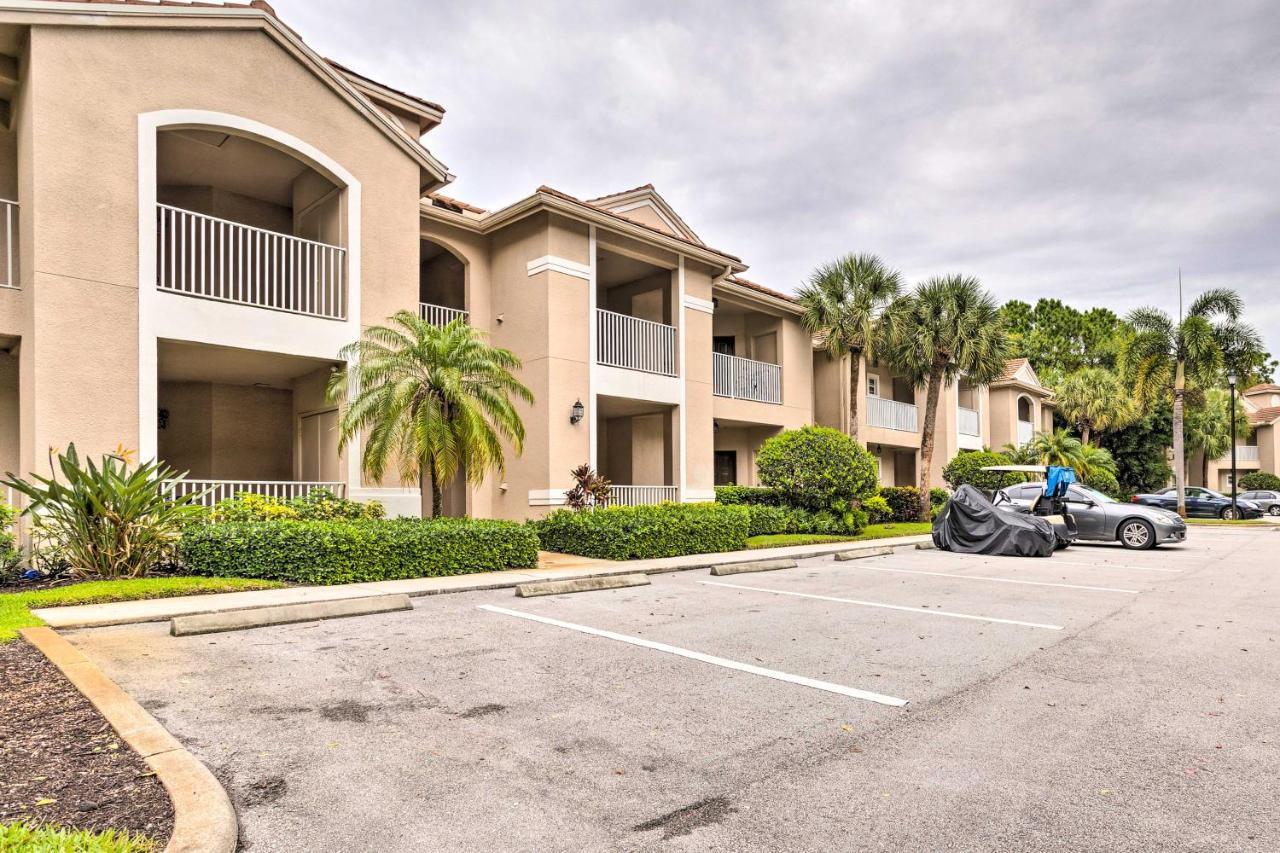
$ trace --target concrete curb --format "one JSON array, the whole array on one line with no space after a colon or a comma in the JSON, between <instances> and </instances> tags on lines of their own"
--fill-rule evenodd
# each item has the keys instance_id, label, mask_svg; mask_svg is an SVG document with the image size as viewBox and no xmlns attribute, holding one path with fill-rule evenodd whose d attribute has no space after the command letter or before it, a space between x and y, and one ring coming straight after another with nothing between
<instances>
[{"instance_id":1,"label":"concrete curb","mask_svg":"<svg viewBox=\"0 0 1280 853\"><path fill-rule=\"evenodd\" d=\"M44 654L108 721L126 743L140 755L164 785L174 807L174 829L164 853L235 853L238 841L238 823L230 799L214 775L149 714L70 643L49 627L22 629L21 636Z\"/></svg>"},{"instance_id":2,"label":"concrete curb","mask_svg":"<svg viewBox=\"0 0 1280 853\"><path fill-rule=\"evenodd\" d=\"M710 570L710 574L714 576L724 576L744 573L761 572L795 568L798 563L793 559L775 559L758 561L731 563L713 566Z\"/></svg>"},{"instance_id":3,"label":"concrete curb","mask_svg":"<svg viewBox=\"0 0 1280 853\"><path fill-rule=\"evenodd\" d=\"M855 551L845 551L837 553L833 556L834 560L839 561L850 561L882 556L888 556L895 553L894 547L876 547L878 548L863 549Z\"/></svg>"},{"instance_id":4,"label":"concrete curb","mask_svg":"<svg viewBox=\"0 0 1280 853\"><path fill-rule=\"evenodd\" d=\"M532 597L617 589L651 584L648 576L642 573L625 574L601 577L542 581L516 585L515 592L516 597Z\"/></svg>"},{"instance_id":5,"label":"concrete curb","mask_svg":"<svg viewBox=\"0 0 1280 853\"><path fill-rule=\"evenodd\" d=\"M173 617L171 621L170 634L174 636L198 635L263 627L408 610L414 609L408 595L400 594L294 604Z\"/></svg>"}]
</instances>

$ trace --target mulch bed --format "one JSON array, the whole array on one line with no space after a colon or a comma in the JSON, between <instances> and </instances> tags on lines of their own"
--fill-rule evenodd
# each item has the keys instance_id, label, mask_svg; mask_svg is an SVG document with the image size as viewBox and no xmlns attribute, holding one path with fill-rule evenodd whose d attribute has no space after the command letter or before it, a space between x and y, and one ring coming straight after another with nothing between
<instances>
[{"instance_id":1,"label":"mulch bed","mask_svg":"<svg viewBox=\"0 0 1280 853\"><path fill-rule=\"evenodd\" d=\"M38 650L21 640L0 645L0 768L0 823L23 820L35 823L55 823L79 829L103 830L108 828L141 832L163 844L172 832L173 810L166 791L142 759L118 737L110 725Z\"/></svg>"}]
</instances>

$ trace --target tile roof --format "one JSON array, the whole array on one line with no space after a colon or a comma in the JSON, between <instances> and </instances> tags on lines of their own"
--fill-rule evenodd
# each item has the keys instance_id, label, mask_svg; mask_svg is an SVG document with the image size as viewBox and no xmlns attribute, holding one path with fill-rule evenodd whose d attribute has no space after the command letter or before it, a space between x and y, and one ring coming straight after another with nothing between
<instances>
[{"instance_id":1,"label":"tile roof","mask_svg":"<svg viewBox=\"0 0 1280 853\"><path fill-rule=\"evenodd\" d=\"M356 77L399 95L437 112L444 113L446 109L439 104L393 87L358 72L328 57L324 57L325 62L344 73ZM255 0L256 3L262 0Z\"/></svg>"},{"instance_id":2,"label":"tile roof","mask_svg":"<svg viewBox=\"0 0 1280 853\"><path fill-rule=\"evenodd\" d=\"M488 212L486 209L475 206L460 200L437 193L432 193L427 196L434 205L457 213L468 212L478 214L484 214Z\"/></svg>"},{"instance_id":3,"label":"tile roof","mask_svg":"<svg viewBox=\"0 0 1280 853\"><path fill-rule=\"evenodd\" d=\"M1280 385L1272 383L1263 383L1252 386L1242 392L1245 396L1253 394L1268 392L1280 392Z\"/></svg>"},{"instance_id":4,"label":"tile roof","mask_svg":"<svg viewBox=\"0 0 1280 853\"><path fill-rule=\"evenodd\" d=\"M758 283L748 280L736 275L726 277L726 281L737 284L773 297L795 303L798 302L797 298L793 295L774 290Z\"/></svg>"},{"instance_id":5,"label":"tile roof","mask_svg":"<svg viewBox=\"0 0 1280 853\"><path fill-rule=\"evenodd\" d=\"M996 382L1012 380L1021 367L1029 364L1029 360L1025 358L1010 359L1005 363L1004 371L1001 376L996 379Z\"/></svg>"},{"instance_id":6,"label":"tile roof","mask_svg":"<svg viewBox=\"0 0 1280 853\"><path fill-rule=\"evenodd\" d=\"M656 192L655 186L651 183L646 183L644 185L594 198L584 200L588 203L594 205L599 202L604 201L644 190L648 190Z\"/></svg>"},{"instance_id":7,"label":"tile roof","mask_svg":"<svg viewBox=\"0 0 1280 853\"><path fill-rule=\"evenodd\" d=\"M1250 423L1254 425L1265 425L1275 423L1280 417L1280 406L1263 408L1249 415Z\"/></svg>"},{"instance_id":8,"label":"tile roof","mask_svg":"<svg viewBox=\"0 0 1280 853\"><path fill-rule=\"evenodd\" d=\"M673 239L690 246L709 251L731 260L741 262L741 258L735 255L723 251L685 238L637 221L592 203L546 185L542 185L537 188L536 192L548 195L577 204L583 205L613 218L644 229L668 239Z\"/></svg>"}]
</instances>

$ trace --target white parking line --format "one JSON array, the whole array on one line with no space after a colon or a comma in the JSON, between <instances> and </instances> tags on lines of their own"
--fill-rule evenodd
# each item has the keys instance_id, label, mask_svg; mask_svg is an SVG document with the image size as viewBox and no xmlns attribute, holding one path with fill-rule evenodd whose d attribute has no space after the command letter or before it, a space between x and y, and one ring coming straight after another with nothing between
<instances>
[{"instance_id":1,"label":"white parking line","mask_svg":"<svg viewBox=\"0 0 1280 853\"><path fill-rule=\"evenodd\" d=\"M903 707L908 704L908 700L769 669L631 636L575 624L547 617L490 605L479 605L478 609L520 618L622 642L760 676L894 707Z\"/></svg>"},{"instance_id":2,"label":"white parking line","mask_svg":"<svg viewBox=\"0 0 1280 853\"><path fill-rule=\"evenodd\" d=\"M842 568L851 568L872 571L934 576L962 580L974 580L1061 588L1092 591L1134 594L1138 594L1140 590L1048 582L1042 582L983 576L968 576L945 572L938 572L866 565L860 565L850 560L850 563L842 565Z\"/></svg>"},{"instance_id":3,"label":"white parking line","mask_svg":"<svg viewBox=\"0 0 1280 853\"><path fill-rule=\"evenodd\" d=\"M1040 558L1003 557L998 559L1002 563L1019 566L1031 566L1049 568L1058 565L1071 565L1098 568L1132 570L1171 573L1180 573L1182 569L1176 569L1114 564L1096 562L1067 560L1056 557ZM964 560L961 558L974 558L980 555L969 555L955 554L948 552L938 552L948 559ZM989 564L989 560L977 560L984 565Z\"/></svg>"},{"instance_id":4,"label":"white parking line","mask_svg":"<svg viewBox=\"0 0 1280 853\"><path fill-rule=\"evenodd\" d=\"M898 605L797 592L711 581L696 581L701 584L781 595L786 595L855 605L972 620L985 622L1015 625L1052 630L1063 630L1062 626L959 613L929 608Z\"/></svg>"}]
</instances>

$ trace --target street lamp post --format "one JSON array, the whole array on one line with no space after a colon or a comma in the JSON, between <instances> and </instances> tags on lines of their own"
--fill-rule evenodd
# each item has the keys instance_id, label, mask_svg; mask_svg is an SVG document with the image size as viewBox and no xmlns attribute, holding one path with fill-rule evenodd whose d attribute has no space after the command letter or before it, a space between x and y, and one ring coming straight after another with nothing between
<instances>
[{"instance_id":1,"label":"street lamp post","mask_svg":"<svg viewBox=\"0 0 1280 853\"><path fill-rule=\"evenodd\" d=\"M1236 391L1237 377L1234 370L1227 375L1230 391L1230 416L1231 462L1232 514L1233 519L1239 519L1238 500L1237 471L1236 422Z\"/></svg>"}]
</instances>

